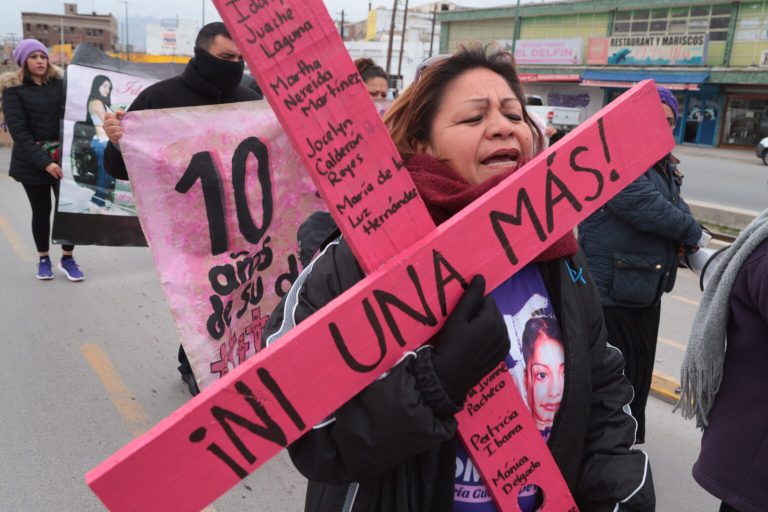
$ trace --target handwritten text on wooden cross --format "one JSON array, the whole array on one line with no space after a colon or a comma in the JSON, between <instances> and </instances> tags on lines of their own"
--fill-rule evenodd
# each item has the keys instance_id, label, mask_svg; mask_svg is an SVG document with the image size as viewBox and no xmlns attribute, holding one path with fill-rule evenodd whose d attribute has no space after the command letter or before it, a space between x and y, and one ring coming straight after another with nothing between
<instances>
[{"instance_id":1,"label":"handwritten text on wooden cross","mask_svg":"<svg viewBox=\"0 0 768 512\"><path fill-rule=\"evenodd\" d=\"M227 0L217 5L281 122L297 148L368 277L293 330L278 343L255 356L154 428L88 474L88 483L110 508L124 510L200 509L352 397L398 360L403 351L420 346L438 330L463 290L461 284L480 272L493 289L606 201L672 148L673 143L652 84L645 83L609 106L562 141L436 230L365 92L332 23L319 0L307 2ZM484 404L476 414L460 414L460 435L468 441L501 417L514 418L503 424L503 449L485 456L482 449L469 451L501 510L515 510L521 478L544 489L551 510L569 510L573 502L507 373L507 391ZM643 151L616 145L616 141L644 139ZM509 464L530 453L530 465Z\"/></svg>"},{"instance_id":2,"label":"handwritten text on wooden cross","mask_svg":"<svg viewBox=\"0 0 768 512\"><path fill-rule=\"evenodd\" d=\"M462 292L459 276L466 280L483 273L491 290L537 255L543 246L564 234L645 170L673 146L653 85L643 82L531 163L394 259L287 334L283 339L250 359L145 434L127 445L86 475L89 485L111 510L194 510L205 506L352 397L398 360L403 351L413 349L429 339L438 329ZM384 298L393 296L423 313L421 319L405 315ZM643 140L642 151L637 145L619 144L623 140ZM547 489L534 473L527 481ZM359 364L371 368L367 373L359 371Z\"/></svg>"}]
</instances>

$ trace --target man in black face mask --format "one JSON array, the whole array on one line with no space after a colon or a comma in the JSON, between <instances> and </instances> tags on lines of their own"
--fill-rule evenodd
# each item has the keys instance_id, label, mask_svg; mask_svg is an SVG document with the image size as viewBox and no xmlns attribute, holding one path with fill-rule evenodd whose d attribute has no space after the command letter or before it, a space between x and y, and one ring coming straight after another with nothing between
<instances>
[{"instance_id":1,"label":"man in black face mask","mask_svg":"<svg viewBox=\"0 0 768 512\"><path fill-rule=\"evenodd\" d=\"M205 25L198 34L195 43L194 58L190 60L183 73L179 76L155 83L141 92L129 107L129 111L166 108L199 106L257 100L262 100L262 96L250 89L240 85L243 77L244 65L242 55L222 22L216 22ZM118 179L128 180L128 176L118 143L123 135L121 123L124 114L122 110L105 115L104 128L110 141L105 150L104 159L105 168L109 174ZM192 395L198 394L199 390L189 362L183 349L180 345L178 356L180 373L183 381L187 384Z\"/></svg>"}]
</instances>

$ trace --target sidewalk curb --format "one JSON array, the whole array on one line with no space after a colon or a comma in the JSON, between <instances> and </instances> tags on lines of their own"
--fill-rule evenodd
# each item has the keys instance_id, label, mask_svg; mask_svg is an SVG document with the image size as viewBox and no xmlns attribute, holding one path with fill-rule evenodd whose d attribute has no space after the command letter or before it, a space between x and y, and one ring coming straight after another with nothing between
<instances>
[{"instance_id":1,"label":"sidewalk curb","mask_svg":"<svg viewBox=\"0 0 768 512\"><path fill-rule=\"evenodd\" d=\"M750 224L760 212L751 210L714 204L690 199L685 199L692 213L697 220L712 223L717 225L729 227L740 231Z\"/></svg>"},{"instance_id":2,"label":"sidewalk curb","mask_svg":"<svg viewBox=\"0 0 768 512\"><path fill-rule=\"evenodd\" d=\"M675 391L680 388L680 383L676 378L657 371L653 371L650 393L653 396L673 405L677 403L680 394Z\"/></svg>"}]
</instances>

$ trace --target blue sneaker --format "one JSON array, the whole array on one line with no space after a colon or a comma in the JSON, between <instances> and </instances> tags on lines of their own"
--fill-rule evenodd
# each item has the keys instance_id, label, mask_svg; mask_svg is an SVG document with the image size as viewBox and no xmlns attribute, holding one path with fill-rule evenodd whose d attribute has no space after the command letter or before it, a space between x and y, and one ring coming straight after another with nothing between
<instances>
[{"instance_id":1,"label":"blue sneaker","mask_svg":"<svg viewBox=\"0 0 768 512\"><path fill-rule=\"evenodd\" d=\"M75 282L84 280L85 277L83 272L79 268L73 257L61 260L58 267L67 277L71 281Z\"/></svg>"},{"instance_id":2,"label":"blue sneaker","mask_svg":"<svg viewBox=\"0 0 768 512\"><path fill-rule=\"evenodd\" d=\"M51 262L49 258L45 258L40 260L38 264L38 268L36 277L40 280L50 280L54 278Z\"/></svg>"}]
</instances>

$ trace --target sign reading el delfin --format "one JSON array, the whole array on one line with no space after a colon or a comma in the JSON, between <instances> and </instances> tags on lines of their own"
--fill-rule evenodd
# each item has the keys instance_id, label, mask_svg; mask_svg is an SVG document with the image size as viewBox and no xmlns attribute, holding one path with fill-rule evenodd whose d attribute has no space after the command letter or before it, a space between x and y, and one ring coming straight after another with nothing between
<instances>
[{"instance_id":1,"label":"sign reading el delfin","mask_svg":"<svg viewBox=\"0 0 768 512\"><path fill-rule=\"evenodd\" d=\"M612 37L593 37L589 39L587 63L591 65L642 65L665 66L704 66L707 58L708 37L706 34L694 35L638 36Z\"/></svg>"}]
</instances>

